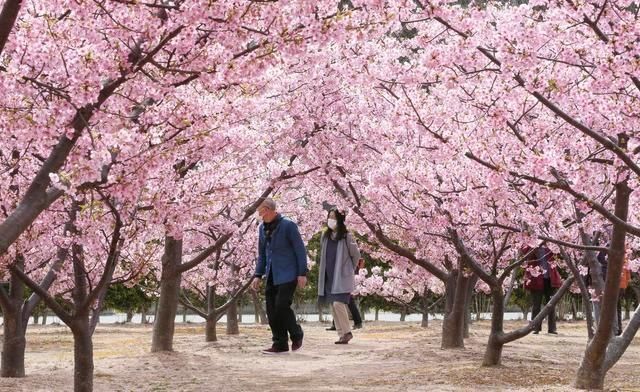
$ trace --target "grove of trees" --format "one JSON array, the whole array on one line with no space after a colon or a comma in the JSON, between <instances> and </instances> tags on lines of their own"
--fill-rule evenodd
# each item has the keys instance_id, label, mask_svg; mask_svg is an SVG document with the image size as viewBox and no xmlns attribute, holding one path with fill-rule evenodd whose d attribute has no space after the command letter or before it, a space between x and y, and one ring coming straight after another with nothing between
<instances>
[{"instance_id":1,"label":"grove of trees","mask_svg":"<svg viewBox=\"0 0 640 392\"><path fill-rule=\"evenodd\" d=\"M632 0L426 2L419 0L298 0L284 1L244 0L52 1L1 0L0 19L0 281L0 304L3 316L2 377L24 377L29 366L24 362L27 322L37 307L44 305L74 333L74 391L93 391L93 334L104 306L117 309L119 301L146 301L107 295L109 287L147 287L154 281L159 296L150 352L172 351L175 318L179 302L207 319L206 340L215 340L215 323L227 311L233 314L237 298L245 292L254 267L257 232L255 210L264 197L276 197L283 213L295 219L307 241L316 235L326 216L325 201L349 210L348 221L369 256L385 265L384 271L361 271L359 293L376 292L429 313L436 297L443 299L442 349L464 348L472 296L477 290L491 296L491 327L482 366L500 366L505 345L532 332L567 292L580 293L587 309L595 307L595 321L588 310L589 339L573 385L582 389L604 388L607 372L621 358L640 328L640 309L636 308L620 337L613 335L621 272L640 270L640 225L638 217L640 176L640 5ZM566 281L536 318L514 330L505 331L504 312L527 254L521 250L544 243L557 255ZM607 253L608 269L603 277L596 257L599 251ZM592 286L585 287L588 266Z\"/></svg>"}]
</instances>

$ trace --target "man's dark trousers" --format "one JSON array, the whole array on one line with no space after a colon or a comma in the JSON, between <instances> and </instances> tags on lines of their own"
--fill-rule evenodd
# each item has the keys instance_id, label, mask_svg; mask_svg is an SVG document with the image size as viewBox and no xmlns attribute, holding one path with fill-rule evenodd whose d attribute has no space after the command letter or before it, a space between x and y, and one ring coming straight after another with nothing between
<instances>
[{"instance_id":1,"label":"man's dark trousers","mask_svg":"<svg viewBox=\"0 0 640 392\"><path fill-rule=\"evenodd\" d=\"M273 345L279 349L288 349L288 334L292 341L303 337L303 332L301 326L297 324L295 315L291 307L295 290L297 286L297 281L298 280L274 286L271 273L269 275L265 291L267 316L272 333Z\"/></svg>"}]
</instances>

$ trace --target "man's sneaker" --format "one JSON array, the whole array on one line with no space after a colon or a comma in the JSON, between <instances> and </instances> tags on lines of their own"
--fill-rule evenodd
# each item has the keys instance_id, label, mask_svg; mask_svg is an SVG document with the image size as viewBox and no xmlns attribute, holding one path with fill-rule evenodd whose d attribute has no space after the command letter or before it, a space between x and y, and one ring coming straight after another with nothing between
<instances>
[{"instance_id":1,"label":"man's sneaker","mask_svg":"<svg viewBox=\"0 0 640 392\"><path fill-rule=\"evenodd\" d=\"M303 341L303 337L298 338L300 339L294 339L292 340L291 349L292 351L296 351L300 349L302 347Z\"/></svg>"},{"instance_id":2,"label":"man's sneaker","mask_svg":"<svg viewBox=\"0 0 640 392\"><path fill-rule=\"evenodd\" d=\"M348 343L353 337L352 333L350 332L348 332L348 333L342 336L338 341L334 342L336 344L348 344Z\"/></svg>"},{"instance_id":3,"label":"man's sneaker","mask_svg":"<svg viewBox=\"0 0 640 392\"><path fill-rule=\"evenodd\" d=\"M559 333L556 331L549 331L548 334L552 334L556 335Z\"/></svg>"},{"instance_id":4,"label":"man's sneaker","mask_svg":"<svg viewBox=\"0 0 640 392\"><path fill-rule=\"evenodd\" d=\"M288 348L284 349L282 348L278 348L274 346L271 347L263 350L261 351L263 352L261 353L270 355L275 354L281 354L288 353L289 349Z\"/></svg>"},{"instance_id":5,"label":"man's sneaker","mask_svg":"<svg viewBox=\"0 0 640 392\"><path fill-rule=\"evenodd\" d=\"M537 331L533 331L533 334L537 334L535 335L539 334L539 331L535 330Z\"/></svg>"},{"instance_id":6,"label":"man's sneaker","mask_svg":"<svg viewBox=\"0 0 640 392\"><path fill-rule=\"evenodd\" d=\"M330 331L334 331L336 330L335 326L331 326L331 327L325 329L325 330Z\"/></svg>"},{"instance_id":7,"label":"man's sneaker","mask_svg":"<svg viewBox=\"0 0 640 392\"><path fill-rule=\"evenodd\" d=\"M363 327L362 323L356 323L358 324L354 324L353 329L361 329Z\"/></svg>"}]
</instances>

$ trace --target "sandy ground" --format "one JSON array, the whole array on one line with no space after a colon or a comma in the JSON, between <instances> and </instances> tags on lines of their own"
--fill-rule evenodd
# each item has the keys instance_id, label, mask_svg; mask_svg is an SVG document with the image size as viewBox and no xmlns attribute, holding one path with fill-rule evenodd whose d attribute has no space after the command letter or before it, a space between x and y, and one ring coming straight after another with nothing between
<instances>
[{"instance_id":1,"label":"sandy ground","mask_svg":"<svg viewBox=\"0 0 640 392\"><path fill-rule=\"evenodd\" d=\"M94 337L95 371L94 390L103 391L394 391L569 391L586 342L585 323L559 323L559 335L530 335L505 347L502 367L483 369L480 365L488 331L488 321L474 323L465 350L440 350L440 322L432 322L428 329L421 328L417 323L367 322L364 329L354 331L355 337L349 345L335 345L336 334L325 330L326 324L304 323L305 339L302 351L276 356L262 355L259 350L271 344L268 327L256 325L241 325L240 335L228 336L224 334L224 325L219 325L219 342L205 343L203 324L177 325L174 347L175 352L150 354L151 328L147 326L99 326ZM21 379L0 379L0 391L71 391L73 383L73 343L71 333L64 327L29 327L26 361L28 377ZM640 391L640 337L637 337L619 363L610 371L606 381L607 389L618 391ZM509 322L506 329L515 327L519 322Z\"/></svg>"}]
</instances>

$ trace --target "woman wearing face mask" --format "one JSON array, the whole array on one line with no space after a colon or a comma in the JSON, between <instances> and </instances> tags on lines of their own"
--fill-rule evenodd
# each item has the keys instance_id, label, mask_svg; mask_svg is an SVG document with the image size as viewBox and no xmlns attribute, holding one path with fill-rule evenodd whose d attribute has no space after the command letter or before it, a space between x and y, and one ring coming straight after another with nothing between
<instances>
[{"instance_id":1,"label":"woman wearing face mask","mask_svg":"<svg viewBox=\"0 0 640 392\"><path fill-rule=\"evenodd\" d=\"M346 344L353 338L348 315L348 304L355 285L354 271L361 256L357 245L353 237L347 230L345 223L345 215L336 209L332 209L328 214L327 229L323 232L321 240L318 287L319 303L324 304L331 304L332 313L339 339L335 344Z\"/></svg>"}]
</instances>

